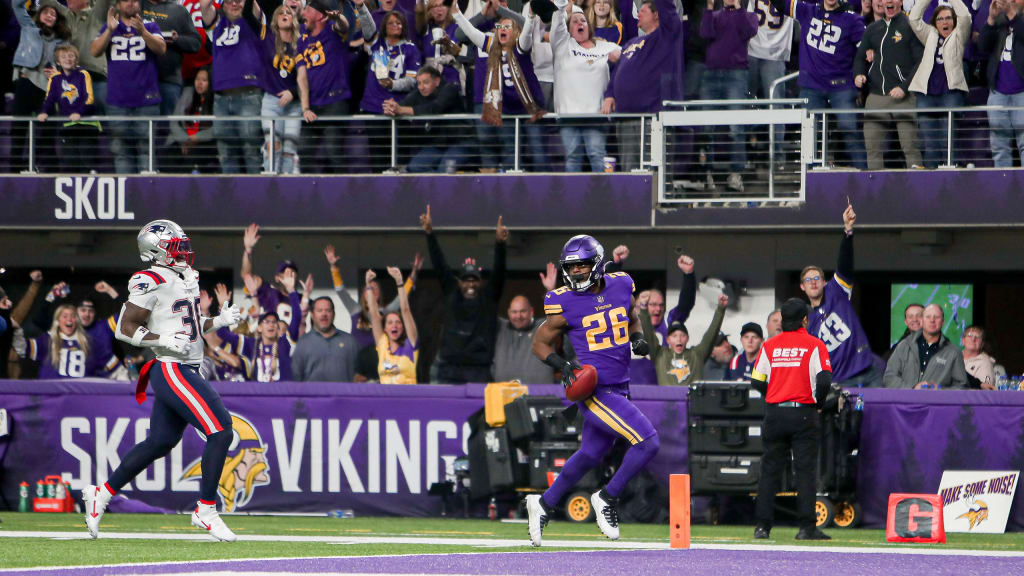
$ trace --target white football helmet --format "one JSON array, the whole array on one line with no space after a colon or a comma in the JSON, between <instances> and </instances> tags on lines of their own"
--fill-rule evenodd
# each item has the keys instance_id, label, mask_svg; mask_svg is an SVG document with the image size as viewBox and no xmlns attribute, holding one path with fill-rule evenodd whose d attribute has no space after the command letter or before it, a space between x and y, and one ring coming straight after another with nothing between
<instances>
[{"instance_id":1,"label":"white football helmet","mask_svg":"<svg viewBox=\"0 0 1024 576\"><path fill-rule=\"evenodd\" d=\"M141 260L146 263L151 263L179 269L191 268L194 258L189 239L181 227L172 221L164 219L158 219L145 224L140 231L137 238L138 246Z\"/></svg>"}]
</instances>

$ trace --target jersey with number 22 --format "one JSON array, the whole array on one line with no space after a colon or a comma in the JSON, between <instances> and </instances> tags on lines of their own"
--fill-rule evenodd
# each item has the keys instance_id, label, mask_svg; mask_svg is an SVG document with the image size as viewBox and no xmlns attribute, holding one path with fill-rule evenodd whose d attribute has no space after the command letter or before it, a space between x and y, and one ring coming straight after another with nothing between
<instances>
[{"instance_id":1,"label":"jersey with number 22","mask_svg":"<svg viewBox=\"0 0 1024 576\"><path fill-rule=\"evenodd\" d=\"M800 75L798 81L799 86L816 90L831 91L854 89L852 71L858 45L864 33L865 27L862 16L846 10L846 5L841 3L838 10L828 11L820 4L798 0L787 0L787 15L800 23L800 32L803 36L800 51Z\"/></svg>"},{"instance_id":2,"label":"jersey with number 22","mask_svg":"<svg viewBox=\"0 0 1024 576\"><path fill-rule=\"evenodd\" d=\"M604 288L598 293L589 292L577 293L564 287L548 292L545 298L545 312L549 315L563 315L567 321L570 341L576 352L579 363L593 365L598 373L598 386L612 386L628 383L631 351L629 339L630 308L635 285L626 272L615 272L604 275Z\"/></svg>"}]
</instances>

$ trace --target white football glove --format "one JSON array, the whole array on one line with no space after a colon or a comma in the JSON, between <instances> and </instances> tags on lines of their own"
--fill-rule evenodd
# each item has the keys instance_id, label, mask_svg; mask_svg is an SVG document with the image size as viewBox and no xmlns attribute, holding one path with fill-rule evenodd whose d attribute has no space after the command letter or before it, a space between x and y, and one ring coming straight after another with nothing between
<instances>
[{"instance_id":1,"label":"white football glove","mask_svg":"<svg viewBox=\"0 0 1024 576\"><path fill-rule=\"evenodd\" d=\"M222 308L219 315L213 319L213 330L234 325L240 321L241 317L240 309L237 306L229 305Z\"/></svg>"},{"instance_id":2,"label":"white football glove","mask_svg":"<svg viewBox=\"0 0 1024 576\"><path fill-rule=\"evenodd\" d=\"M185 352L190 343L189 337L183 333L176 333L172 334L161 334L158 341L160 347L174 354L181 354Z\"/></svg>"}]
</instances>

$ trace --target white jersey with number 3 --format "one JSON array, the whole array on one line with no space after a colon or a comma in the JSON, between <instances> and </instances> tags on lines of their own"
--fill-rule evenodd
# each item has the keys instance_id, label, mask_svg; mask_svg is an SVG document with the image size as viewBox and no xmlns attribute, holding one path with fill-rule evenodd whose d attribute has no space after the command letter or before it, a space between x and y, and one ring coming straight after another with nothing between
<instances>
[{"instance_id":1,"label":"white jersey with number 3","mask_svg":"<svg viewBox=\"0 0 1024 576\"><path fill-rule=\"evenodd\" d=\"M154 348L158 360L165 362L176 362L188 364L199 365L203 359L204 343L202 336L202 320L199 314L200 304L198 281L189 286L177 272L164 267L154 266L149 269L135 273L129 283L129 302L152 312L146 326L151 332L160 335L178 333L188 335L190 343L185 352L180 354L173 354L161 347Z\"/></svg>"}]
</instances>

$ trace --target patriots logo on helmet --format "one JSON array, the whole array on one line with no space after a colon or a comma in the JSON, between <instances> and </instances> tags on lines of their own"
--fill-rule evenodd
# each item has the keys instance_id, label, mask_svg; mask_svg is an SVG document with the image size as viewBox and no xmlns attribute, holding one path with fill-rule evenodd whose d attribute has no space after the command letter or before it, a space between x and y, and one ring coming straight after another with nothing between
<instances>
[{"instance_id":1,"label":"patriots logo on helmet","mask_svg":"<svg viewBox=\"0 0 1024 576\"><path fill-rule=\"evenodd\" d=\"M148 227L147 231L154 233L158 233L163 231L167 228L166 227L162 225L156 224L157 225L152 225Z\"/></svg>"}]
</instances>

